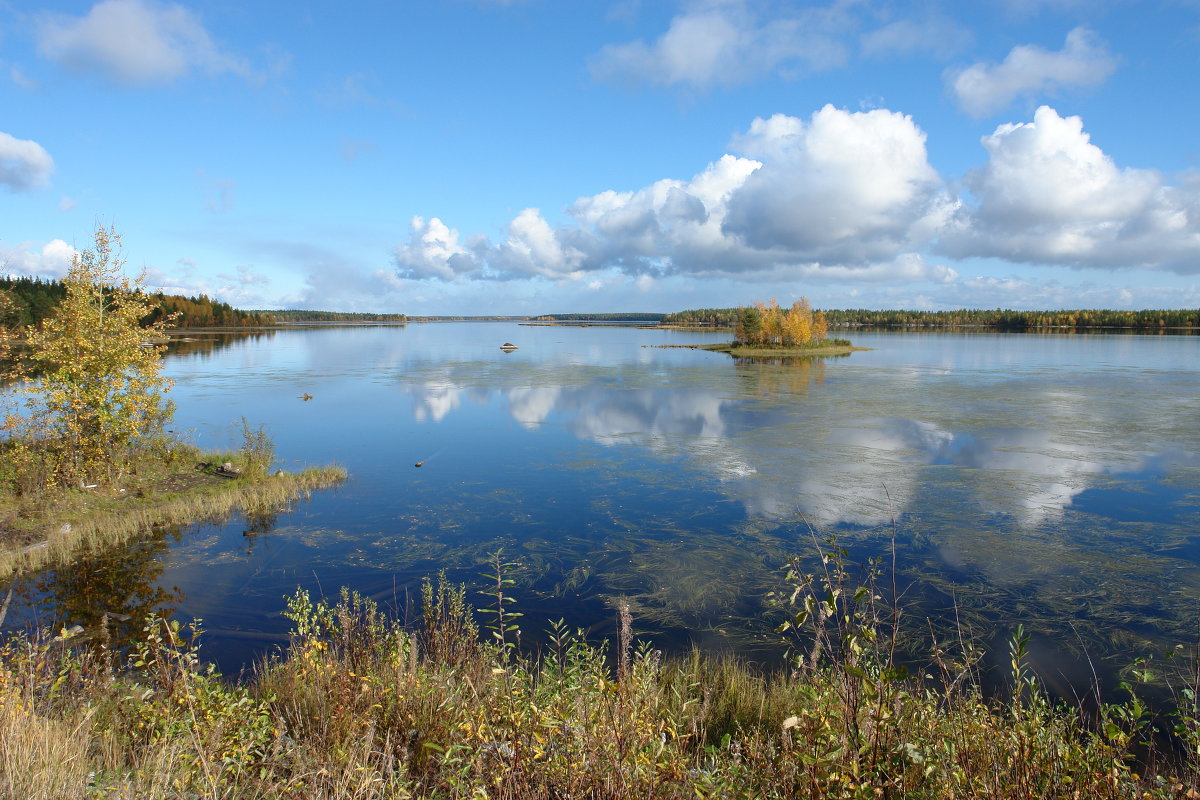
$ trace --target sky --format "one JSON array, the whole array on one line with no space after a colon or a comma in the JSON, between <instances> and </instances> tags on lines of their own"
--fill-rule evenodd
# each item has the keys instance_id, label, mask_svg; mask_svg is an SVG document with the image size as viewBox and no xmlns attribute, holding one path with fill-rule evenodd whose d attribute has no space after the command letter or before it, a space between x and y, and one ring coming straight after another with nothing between
<instances>
[{"instance_id":1,"label":"sky","mask_svg":"<svg viewBox=\"0 0 1200 800\"><path fill-rule=\"evenodd\" d=\"M121 233L128 268L155 290L211 296L239 307L475 315L676 310L808 297L819 308L1200 308L1200 2L1193 0L1009 0L803 3L768 0L421 0L342 3L124 0L30 3L0 0L0 273L60 277L99 225Z\"/></svg>"}]
</instances>

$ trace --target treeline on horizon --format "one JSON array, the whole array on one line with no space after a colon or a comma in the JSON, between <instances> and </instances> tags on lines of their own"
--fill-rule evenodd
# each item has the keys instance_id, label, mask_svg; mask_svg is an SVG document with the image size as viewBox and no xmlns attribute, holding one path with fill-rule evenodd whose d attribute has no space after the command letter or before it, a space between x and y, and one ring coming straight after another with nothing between
<instances>
[{"instance_id":1,"label":"treeline on horizon","mask_svg":"<svg viewBox=\"0 0 1200 800\"><path fill-rule=\"evenodd\" d=\"M175 314L173 326L179 328L230 327L254 327L297 322L407 322L407 315L400 313L374 313L327 311L300 309L276 310L242 310L203 294L189 297L156 292L147 294L156 307L142 322L143 327ZM37 325L50 316L66 295L66 286L59 281L28 277L1 277L0 291L11 301L0 323L0 328L15 330Z\"/></svg>"},{"instance_id":2,"label":"treeline on horizon","mask_svg":"<svg viewBox=\"0 0 1200 800\"><path fill-rule=\"evenodd\" d=\"M239 310L226 303L214 300L204 295L189 297L159 293L146 294L156 308L141 322L145 327L169 315L177 314L173 324L179 328L260 326L276 323L272 312L256 312ZM59 281L25 277L0 277L0 289L10 301L10 308L0 325L11 330L38 325L53 313L66 295L66 287Z\"/></svg>"},{"instance_id":3,"label":"treeline on horizon","mask_svg":"<svg viewBox=\"0 0 1200 800\"><path fill-rule=\"evenodd\" d=\"M1091 309L1041 311L1021 311L998 309L966 309L944 311L843 309L822 311L830 327L982 327L1012 331L1046 328L1088 329L1095 328L1118 328L1140 330L1159 330L1173 328L1200 328L1200 309L1168 310L1125 310ZM664 315L660 325L735 327L743 307L691 309Z\"/></svg>"},{"instance_id":4,"label":"treeline on horizon","mask_svg":"<svg viewBox=\"0 0 1200 800\"><path fill-rule=\"evenodd\" d=\"M645 312L612 312L610 313L561 313L541 315L533 317L532 321L596 321L619 322L659 322L667 315L663 313Z\"/></svg>"},{"instance_id":5,"label":"treeline on horizon","mask_svg":"<svg viewBox=\"0 0 1200 800\"><path fill-rule=\"evenodd\" d=\"M407 322L407 315L399 313L342 312L300 309L288 309L253 312L274 316L275 322Z\"/></svg>"}]
</instances>

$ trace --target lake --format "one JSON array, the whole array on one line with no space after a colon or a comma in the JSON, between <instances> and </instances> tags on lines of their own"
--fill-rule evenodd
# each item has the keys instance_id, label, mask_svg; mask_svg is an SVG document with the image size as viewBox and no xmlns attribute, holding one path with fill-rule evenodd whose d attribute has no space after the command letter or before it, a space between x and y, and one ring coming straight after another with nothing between
<instances>
[{"instance_id":1,"label":"lake","mask_svg":"<svg viewBox=\"0 0 1200 800\"><path fill-rule=\"evenodd\" d=\"M8 625L90 622L103 610L140 617L153 608L206 621L205 653L230 673L286 640L285 597L300 587L328 596L349 585L412 618L421 579L439 572L481 589L490 552L520 562L513 593L529 639L558 617L599 637L612 632L615 597L631 603L635 630L667 648L729 648L767 661L780 650L764 595L780 587L787 556L813 557L817 541L835 535L856 562L889 554L894 536L903 607L915 630L963 628L995 648L1023 622L1042 670L1067 681L1085 678L1084 654L1111 672L1139 655L1197 641L1200 621L1200 336L853 332L854 344L874 349L840 358L750 362L720 354L654 346L719 341L724 335L615 327L555 327L494 323L427 323L396 327L312 327L250 335L190 334L199 341L174 343L166 361L177 409L175 429L205 448L237 448L243 418L270 433L281 468L336 462L349 469L349 481L278 514L161 532L130 548L21 580Z\"/></svg>"}]
</instances>

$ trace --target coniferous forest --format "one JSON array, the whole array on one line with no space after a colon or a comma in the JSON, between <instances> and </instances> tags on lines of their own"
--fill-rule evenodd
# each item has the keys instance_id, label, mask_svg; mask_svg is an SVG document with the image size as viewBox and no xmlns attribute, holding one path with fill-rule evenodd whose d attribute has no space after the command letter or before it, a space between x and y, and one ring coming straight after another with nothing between
<instances>
[{"instance_id":1,"label":"coniferous forest","mask_svg":"<svg viewBox=\"0 0 1200 800\"><path fill-rule=\"evenodd\" d=\"M360 322L364 323L405 322L408 316L401 313L374 313L340 312L299 309L277 310L242 310L202 294L190 297L156 292L147 295L154 309L141 323L146 327L174 314L172 327L179 328L230 327L254 327L283 323ZM0 301L0 328L16 330L39 325L54 312L66 295L65 285L58 281L27 277L2 277L0 281L0 294L7 302Z\"/></svg>"},{"instance_id":2,"label":"coniferous forest","mask_svg":"<svg viewBox=\"0 0 1200 800\"><path fill-rule=\"evenodd\" d=\"M179 328L254 326L275 324L276 320L272 312L250 312L239 310L226 303L214 300L203 294L191 297L164 294L160 292L147 295L154 309L142 324L148 325L175 313L174 326ZM24 277L0 277L0 290L8 299L8 309L0 324L9 329L38 325L53 313L66 295L65 285L58 281Z\"/></svg>"}]
</instances>

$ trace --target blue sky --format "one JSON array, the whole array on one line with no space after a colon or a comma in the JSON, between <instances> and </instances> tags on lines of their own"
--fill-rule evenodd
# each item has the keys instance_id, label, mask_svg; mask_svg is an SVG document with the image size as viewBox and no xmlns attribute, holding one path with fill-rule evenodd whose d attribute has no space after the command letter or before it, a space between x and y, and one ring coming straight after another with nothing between
<instances>
[{"instance_id":1,"label":"blue sky","mask_svg":"<svg viewBox=\"0 0 1200 800\"><path fill-rule=\"evenodd\" d=\"M1199 307L1200 291L1200 6L1196 1L979 0L973 3L567 0L316 3L127 0L32 4L0 1L0 270L58 277L98 224L118 228L131 270L145 269L151 287L190 294L203 292L242 307L291 307L438 314L664 311L808 296L818 307L928 308Z\"/></svg>"}]
</instances>

